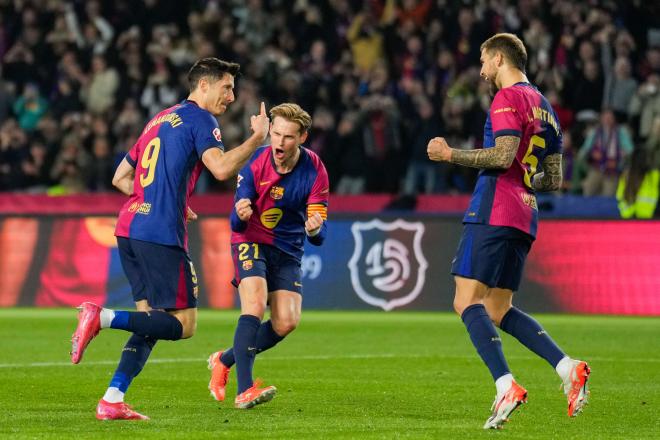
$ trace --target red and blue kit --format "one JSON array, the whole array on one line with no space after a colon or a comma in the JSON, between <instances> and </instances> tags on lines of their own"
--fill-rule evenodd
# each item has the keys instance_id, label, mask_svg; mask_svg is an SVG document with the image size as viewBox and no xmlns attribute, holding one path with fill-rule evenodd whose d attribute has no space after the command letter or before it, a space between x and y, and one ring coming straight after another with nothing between
<instances>
[{"instance_id":1,"label":"red and blue kit","mask_svg":"<svg viewBox=\"0 0 660 440\"><path fill-rule=\"evenodd\" d=\"M329 190L328 176L325 167L319 157L308 149L301 147L299 160L291 172L283 174L277 173L270 145L257 149L250 160L239 173L235 201L245 198L250 199L252 203L253 214L247 222L241 222L234 208L231 215L232 234L231 244L248 243L258 243L272 246L300 261L302 257L305 235L304 225L308 215L318 212L326 221ZM325 237L327 228L325 220L318 234L307 238L313 245L320 245Z\"/></svg>"},{"instance_id":2,"label":"red and blue kit","mask_svg":"<svg viewBox=\"0 0 660 440\"><path fill-rule=\"evenodd\" d=\"M119 213L115 235L165 245L178 246L187 250L186 212L190 196L203 168L202 155L208 148L219 148L224 150L219 126L215 117L209 112L198 107L195 102L187 100L157 114L146 126L136 143L126 156L126 160L135 167L134 191Z\"/></svg>"},{"instance_id":3,"label":"red and blue kit","mask_svg":"<svg viewBox=\"0 0 660 440\"><path fill-rule=\"evenodd\" d=\"M515 136L520 138L519 148L513 163L507 170L499 170L487 169L480 172L470 205L463 219L464 223L472 223L512 227L536 237L538 217L538 209L532 185L532 178L547 155L562 152L562 135L557 116L548 101L534 86L528 83L517 83L512 86L499 90L493 100L484 130L484 148L494 147L497 136Z\"/></svg>"}]
</instances>

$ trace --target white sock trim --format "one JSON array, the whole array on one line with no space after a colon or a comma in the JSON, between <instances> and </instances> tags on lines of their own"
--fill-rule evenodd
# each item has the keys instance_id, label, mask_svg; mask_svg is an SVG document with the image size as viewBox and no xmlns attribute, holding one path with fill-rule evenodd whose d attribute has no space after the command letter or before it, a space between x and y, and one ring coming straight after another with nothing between
<instances>
[{"instance_id":1,"label":"white sock trim","mask_svg":"<svg viewBox=\"0 0 660 440\"><path fill-rule=\"evenodd\" d=\"M109 387L103 397L103 401L104 400L109 403L114 403L123 402L125 393L120 391L118 388L114 387Z\"/></svg>"},{"instance_id":2,"label":"white sock trim","mask_svg":"<svg viewBox=\"0 0 660 440\"><path fill-rule=\"evenodd\" d=\"M102 309L100 315L100 324L101 328L109 328L113 319L114 319L115 315L115 314L114 310L103 308Z\"/></svg>"},{"instance_id":3,"label":"white sock trim","mask_svg":"<svg viewBox=\"0 0 660 440\"><path fill-rule=\"evenodd\" d=\"M560 360L555 369L560 378L564 381L570 376L571 371L573 367L573 362L571 358L566 356Z\"/></svg>"},{"instance_id":4,"label":"white sock trim","mask_svg":"<svg viewBox=\"0 0 660 440\"><path fill-rule=\"evenodd\" d=\"M497 393L498 398L507 392L511 386L514 379L513 374L509 373L498 378L495 382Z\"/></svg>"}]
</instances>

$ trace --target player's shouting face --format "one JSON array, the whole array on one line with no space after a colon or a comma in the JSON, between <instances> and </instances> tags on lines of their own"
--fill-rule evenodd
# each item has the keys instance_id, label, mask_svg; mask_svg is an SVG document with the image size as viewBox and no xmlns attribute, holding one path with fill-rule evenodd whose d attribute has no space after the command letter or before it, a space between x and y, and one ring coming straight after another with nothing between
<instances>
[{"instance_id":1,"label":"player's shouting face","mask_svg":"<svg viewBox=\"0 0 660 440\"><path fill-rule=\"evenodd\" d=\"M301 133L301 126L296 122L290 121L280 116L276 116L273 121L270 129L271 145L273 155L276 165L285 167L290 164L294 164L299 152L298 147L307 139L307 132Z\"/></svg>"},{"instance_id":2,"label":"player's shouting face","mask_svg":"<svg viewBox=\"0 0 660 440\"><path fill-rule=\"evenodd\" d=\"M231 74L225 73L223 77L215 82L211 82L208 77L200 79L200 85L202 92L205 92L205 103L204 108L216 116L222 115L227 109L229 104L235 100L234 91L234 78Z\"/></svg>"}]
</instances>

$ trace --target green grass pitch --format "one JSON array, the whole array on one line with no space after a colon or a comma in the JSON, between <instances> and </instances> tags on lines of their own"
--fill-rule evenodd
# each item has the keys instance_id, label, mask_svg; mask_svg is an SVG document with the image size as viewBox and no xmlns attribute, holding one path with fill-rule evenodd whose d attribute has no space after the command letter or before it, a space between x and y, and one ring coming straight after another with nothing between
<instances>
[{"instance_id":1,"label":"green grass pitch","mask_svg":"<svg viewBox=\"0 0 660 440\"><path fill-rule=\"evenodd\" d=\"M279 388L275 400L250 410L237 410L232 407L236 384L233 370L230 376L227 402L214 402L207 391L209 373L206 368L206 356L231 342L238 311L200 311L198 331L192 339L176 342L159 342L142 374L133 383L126 400L152 419L148 421L97 421L94 417L95 405L104 392L128 335L122 331L104 330L90 345L80 366L69 364L69 339L76 323L74 309L0 309L0 438L158 438L325 439L329 438L382 439L496 438L609 439L660 438L660 318L640 318L539 315L539 319L568 354L587 360L592 367L591 403L579 417L570 420L566 415L566 403L554 371L508 335L503 336L504 349L515 376L529 391L529 403L518 409L502 432L482 431L495 392L489 373L476 354L458 317L445 313L324 312L304 311L300 327L283 343L258 357L254 374Z\"/></svg>"}]
</instances>

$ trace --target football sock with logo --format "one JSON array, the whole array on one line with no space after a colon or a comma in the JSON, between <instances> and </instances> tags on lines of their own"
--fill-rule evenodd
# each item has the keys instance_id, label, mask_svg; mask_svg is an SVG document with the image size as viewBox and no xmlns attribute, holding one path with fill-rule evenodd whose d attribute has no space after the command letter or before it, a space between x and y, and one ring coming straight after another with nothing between
<instances>
[{"instance_id":1,"label":"football sock with logo","mask_svg":"<svg viewBox=\"0 0 660 440\"><path fill-rule=\"evenodd\" d=\"M258 354L271 348L272 348L285 338L277 334L273 329L271 320L261 323L257 333L256 346L257 348L256 353ZM227 367L232 367L235 362L233 348L230 348L223 352L223 353L219 360Z\"/></svg>"},{"instance_id":2,"label":"football sock with logo","mask_svg":"<svg viewBox=\"0 0 660 440\"><path fill-rule=\"evenodd\" d=\"M238 324L235 331L233 348L236 365L238 387L237 394L241 394L253 385L252 374L253 365L257 350L256 347L257 334L260 326L260 319L252 315L241 315L238 320Z\"/></svg>"},{"instance_id":3,"label":"football sock with logo","mask_svg":"<svg viewBox=\"0 0 660 440\"><path fill-rule=\"evenodd\" d=\"M123 349L119 364L116 370L103 399L111 403L123 401L124 394L132 381L142 370L153 348L157 341L156 340L133 334L131 336Z\"/></svg>"},{"instance_id":4,"label":"football sock with logo","mask_svg":"<svg viewBox=\"0 0 660 440\"><path fill-rule=\"evenodd\" d=\"M176 340L181 339L183 328L181 322L175 317L163 311L152 310L148 312L137 312L115 311L110 327L116 329L123 329L151 339Z\"/></svg>"},{"instance_id":5,"label":"football sock with logo","mask_svg":"<svg viewBox=\"0 0 660 440\"><path fill-rule=\"evenodd\" d=\"M566 355L556 344L539 323L533 318L515 307L511 307L501 320L500 324L500 328L507 333L515 337L520 342L530 350L547 361L554 368Z\"/></svg>"},{"instance_id":6,"label":"football sock with logo","mask_svg":"<svg viewBox=\"0 0 660 440\"><path fill-rule=\"evenodd\" d=\"M503 354L501 340L495 327L489 317L483 304L473 304L464 310L461 317L466 327L472 341L478 353L490 371L495 381L506 374L510 373L508 366Z\"/></svg>"}]
</instances>

